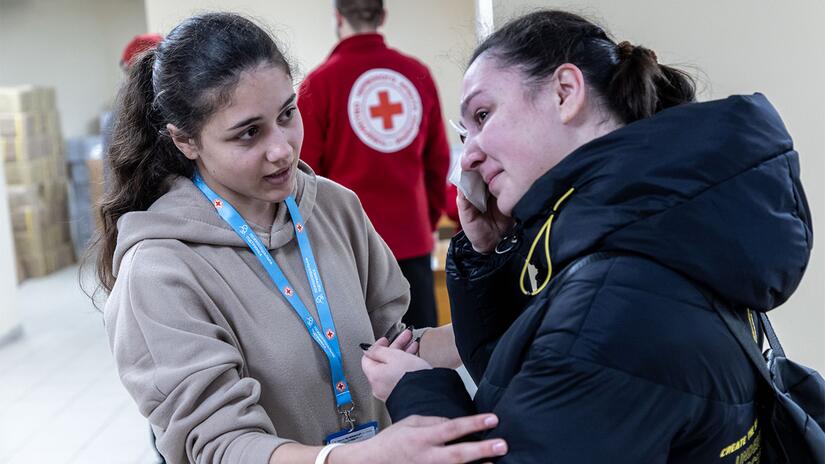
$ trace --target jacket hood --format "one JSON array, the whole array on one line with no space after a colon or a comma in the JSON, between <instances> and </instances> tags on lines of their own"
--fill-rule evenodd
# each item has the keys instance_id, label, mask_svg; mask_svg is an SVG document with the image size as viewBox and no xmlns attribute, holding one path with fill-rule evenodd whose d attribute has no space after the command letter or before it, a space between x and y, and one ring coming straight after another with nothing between
<instances>
[{"instance_id":1,"label":"jacket hood","mask_svg":"<svg viewBox=\"0 0 825 464\"><path fill-rule=\"evenodd\" d=\"M125 214L118 220L118 238L113 260L113 269L117 271L126 252L141 241L149 239L172 239L190 243L245 248L246 244L235 232L217 213L211 203L189 178L176 177L169 180L170 189L157 200L145 211L136 211ZM300 161L296 170L296 181L292 193L306 224L310 222L314 211L317 187L317 178L309 166ZM252 227L269 250L278 248L289 242L295 233L286 207L278 207L271 229L264 230L256 226Z\"/></svg>"},{"instance_id":2,"label":"jacket hood","mask_svg":"<svg viewBox=\"0 0 825 464\"><path fill-rule=\"evenodd\" d=\"M762 94L735 96L722 100L681 105L633 123L581 146L535 182L514 209L513 215L522 228L526 243L532 241L560 198L572 187L575 191L560 205L551 229L551 259L555 267L581 255L598 251L625 251L644 255L706 286L728 301L765 312L783 303L798 286L808 262L813 240L810 212L800 180L798 155L778 113Z\"/></svg>"}]
</instances>

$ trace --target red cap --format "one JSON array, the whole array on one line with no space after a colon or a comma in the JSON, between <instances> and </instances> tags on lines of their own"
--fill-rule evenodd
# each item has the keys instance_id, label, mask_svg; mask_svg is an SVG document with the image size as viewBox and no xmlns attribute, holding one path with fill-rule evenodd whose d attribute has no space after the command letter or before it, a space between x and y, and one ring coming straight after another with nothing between
<instances>
[{"instance_id":1,"label":"red cap","mask_svg":"<svg viewBox=\"0 0 825 464\"><path fill-rule=\"evenodd\" d=\"M134 61L140 54L157 46L163 39L162 35L155 33L148 33L135 36L127 45L123 51L120 63L121 66L127 69L132 65Z\"/></svg>"}]
</instances>

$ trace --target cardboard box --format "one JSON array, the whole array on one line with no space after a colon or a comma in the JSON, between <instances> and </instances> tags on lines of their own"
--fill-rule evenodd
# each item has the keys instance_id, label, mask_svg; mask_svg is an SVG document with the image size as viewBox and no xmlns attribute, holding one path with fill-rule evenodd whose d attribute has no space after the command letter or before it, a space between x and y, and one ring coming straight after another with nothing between
<instances>
[{"instance_id":1,"label":"cardboard box","mask_svg":"<svg viewBox=\"0 0 825 464\"><path fill-rule=\"evenodd\" d=\"M46 112L56 112L57 108L56 99L56 89L53 87L35 87L35 92L38 94L37 99L40 110Z\"/></svg>"},{"instance_id":2,"label":"cardboard box","mask_svg":"<svg viewBox=\"0 0 825 464\"><path fill-rule=\"evenodd\" d=\"M45 204L41 199L25 205L10 205L10 212L12 228L15 237L26 235L36 235L45 236L50 227L61 224L68 224L67 211L66 204Z\"/></svg>"},{"instance_id":3,"label":"cardboard box","mask_svg":"<svg viewBox=\"0 0 825 464\"><path fill-rule=\"evenodd\" d=\"M19 254L18 257L21 265L24 278L31 278L45 276L70 265L75 262L75 257L73 249L70 243L64 243L54 249L41 254Z\"/></svg>"},{"instance_id":4,"label":"cardboard box","mask_svg":"<svg viewBox=\"0 0 825 464\"><path fill-rule=\"evenodd\" d=\"M28 136L0 136L0 155L4 162L29 160L46 157L52 155L57 151L52 137L44 134L35 134Z\"/></svg>"},{"instance_id":5,"label":"cardboard box","mask_svg":"<svg viewBox=\"0 0 825 464\"><path fill-rule=\"evenodd\" d=\"M10 208L10 213L13 232L16 237L19 234L28 234L44 230L50 221L48 209L41 203L30 205L26 205L13 208Z\"/></svg>"},{"instance_id":6,"label":"cardboard box","mask_svg":"<svg viewBox=\"0 0 825 464\"><path fill-rule=\"evenodd\" d=\"M51 215L56 220L60 220L62 214L60 210L65 208L68 202L68 186L66 180L54 180L48 182L27 184L11 185L7 187L9 206L11 211L16 211L24 207L48 208L47 215Z\"/></svg>"},{"instance_id":7,"label":"cardboard box","mask_svg":"<svg viewBox=\"0 0 825 464\"><path fill-rule=\"evenodd\" d=\"M65 179L54 179L38 186L38 191L46 204L65 206L67 204L68 192L68 181Z\"/></svg>"},{"instance_id":8,"label":"cardboard box","mask_svg":"<svg viewBox=\"0 0 825 464\"><path fill-rule=\"evenodd\" d=\"M51 172L47 157L39 159L5 162L5 169L7 185L34 184L45 182L49 177Z\"/></svg>"},{"instance_id":9,"label":"cardboard box","mask_svg":"<svg viewBox=\"0 0 825 464\"><path fill-rule=\"evenodd\" d=\"M0 136L5 137L22 137L34 135L38 135L49 136L58 141L62 140L59 114L54 110L47 111L27 112L0 112Z\"/></svg>"},{"instance_id":10,"label":"cardboard box","mask_svg":"<svg viewBox=\"0 0 825 464\"><path fill-rule=\"evenodd\" d=\"M39 86L31 85L21 85L23 86L5 87L0 87L0 112L41 112L56 110L56 92L54 87Z\"/></svg>"},{"instance_id":11,"label":"cardboard box","mask_svg":"<svg viewBox=\"0 0 825 464\"><path fill-rule=\"evenodd\" d=\"M41 122L41 126L43 130L43 133L50 135L59 137L61 134L61 128L60 119L59 115L55 109L49 109L51 110L44 111L40 113Z\"/></svg>"},{"instance_id":12,"label":"cardboard box","mask_svg":"<svg viewBox=\"0 0 825 464\"><path fill-rule=\"evenodd\" d=\"M18 254L27 255L40 255L45 254L57 249L64 244L70 242L70 236L68 222L58 222L60 223L49 224L39 229L23 232L18 232L14 233L15 248Z\"/></svg>"},{"instance_id":13,"label":"cardboard box","mask_svg":"<svg viewBox=\"0 0 825 464\"><path fill-rule=\"evenodd\" d=\"M41 104L35 87L29 86L21 86L17 87L0 87L0 112L27 112L36 111Z\"/></svg>"},{"instance_id":14,"label":"cardboard box","mask_svg":"<svg viewBox=\"0 0 825 464\"><path fill-rule=\"evenodd\" d=\"M45 133L44 120L41 114L32 112L26 112L4 113L0 112L0 136L9 137L28 136Z\"/></svg>"},{"instance_id":15,"label":"cardboard box","mask_svg":"<svg viewBox=\"0 0 825 464\"><path fill-rule=\"evenodd\" d=\"M11 185L7 187L7 192L10 212L20 211L24 208L42 208L43 203L42 194L42 189L40 184L28 184L26 185Z\"/></svg>"},{"instance_id":16,"label":"cardboard box","mask_svg":"<svg viewBox=\"0 0 825 464\"><path fill-rule=\"evenodd\" d=\"M65 163L61 157L44 157L35 159L10 161L5 162L7 185L35 184L39 184L48 182L52 183L56 182L64 184L68 179L67 168Z\"/></svg>"}]
</instances>

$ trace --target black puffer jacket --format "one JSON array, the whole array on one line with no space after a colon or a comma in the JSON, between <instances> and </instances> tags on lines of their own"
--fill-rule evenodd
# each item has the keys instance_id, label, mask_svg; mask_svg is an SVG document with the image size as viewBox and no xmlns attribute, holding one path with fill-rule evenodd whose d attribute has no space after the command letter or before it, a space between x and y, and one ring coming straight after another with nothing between
<instances>
[{"instance_id":1,"label":"black puffer jacket","mask_svg":"<svg viewBox=\"0 0 825 464\"><path fill-rule=\"evenodd\" d=\"M493 411L500 417L500 425L485 436L506 438L511 451L499 463L745 463L759 448L759 424L755 423L756 376L743 353L699 288L705 289L727 304L767 311L783 303L799 284L809 259L812 237L810 214L799 178L798 156L778 114L760 94L676 107L626 126L579 148L536 182L514 209L516 246L510 252L488 256L475 254L463 234L454 238L448 260L448 279L457 344L466 366L480 386L472 401L454 371L438 369L408 373L387 401L394 421L411 414L456 416ZM545 292L530 298L520 295L518 280L529 248L558 201L572 186L575 191L558 206L550 233L551 262L556 272L577 258L599 251L630 253L587 265L563 283L551 302ZM530 261L539 268L538 283L546 272L542 250Z\"/></svg>"}]
</instances>

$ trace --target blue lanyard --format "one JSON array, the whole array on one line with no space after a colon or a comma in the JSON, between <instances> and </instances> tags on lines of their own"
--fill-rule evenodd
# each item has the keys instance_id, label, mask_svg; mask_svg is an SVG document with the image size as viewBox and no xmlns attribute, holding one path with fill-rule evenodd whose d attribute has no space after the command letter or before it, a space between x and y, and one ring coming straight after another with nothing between
<instances>
[{"instance_id":1,"label":"blue lanyard","mask_svg":"<svg viewBox=\"0 0 825 464\"><path fill-rule=\"evenodd\" d=\"M296 235L306 274L310 285L321 323L320 328L260 239L233 206L224 200L207 185L196 170L192 179L194 183L212 203L218 213L246 243L261 263L283 296L302 320L311 336L328 358L331 373L332 387L336 401L336 405L346 421L351 422L350 418L354 404L345 377L338 338L323 285L299 209L293 197L288 195L286 202Z\"/></svg>"}]
</instances>

